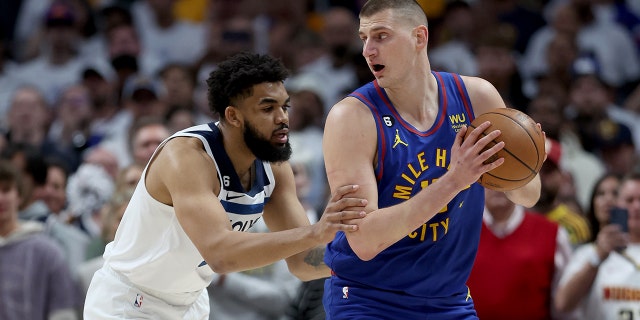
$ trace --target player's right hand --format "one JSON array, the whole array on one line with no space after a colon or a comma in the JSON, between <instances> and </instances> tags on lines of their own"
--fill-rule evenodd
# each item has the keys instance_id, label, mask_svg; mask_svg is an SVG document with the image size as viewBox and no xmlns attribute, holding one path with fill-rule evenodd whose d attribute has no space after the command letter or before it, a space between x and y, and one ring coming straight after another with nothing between
<instances>
[{"instance_id":1,"label":"player's right hand","mask_svg":"<svg viewBox=\"0 0 640 320\"><path fill-rule=\"evenodd\" d=\"M463 188L477 181L481 175L497 167L503 163L504 159L500 158L492 162L484 163L500 150L504 147L504 142L497 143L488 149L487 145L501 134L499 130L495 130L491 132L483 137L480 136L486 129L490 127L491 123L487 121L483 123L474 129L467 127L461 128L457 134L451 150L452 156L449 172L459 188ZM464 137L467 130L473 130L466 139Z\"/></svg>"},{"instance_id":2,"label":"player's right hand","mask_svg":"<svg viewBox=\"0 0 640 320\"><path fill-rule=\"evenodd\" d=\"M367 204L367 200L365 199L348 197L358 189L358 185L347 185L337 188L332 195L330 200L325 209L320 219L314 226L315 231L317 235L323 243L328 243L334 239L336 232L341 231L349 232L357 230L356 219L360 219L366 216L364 209Z\"/></svg>"}]
</instances>

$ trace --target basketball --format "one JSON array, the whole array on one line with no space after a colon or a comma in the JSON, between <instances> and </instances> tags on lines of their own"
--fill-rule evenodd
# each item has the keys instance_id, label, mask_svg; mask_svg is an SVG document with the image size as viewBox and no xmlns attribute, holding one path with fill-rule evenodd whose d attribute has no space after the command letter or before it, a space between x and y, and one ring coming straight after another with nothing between
<instances>
[{"instance_id":1,"label":"basketball","mask_svg":"<svg viewBox=\"0 0 640 320\"><path fill-rule=\"evenodd\" d=\"M500 158L504 158L504 163L496 168L483 174L478 181L484 187L498 191L509 191L523 186L533 179L541 168L545 157L545 140L542 130L538 128L536 122L523 112L510 108L496 108L475 118L467 130L465 138L479 125L486 121L491 121L491 126L483 132L480 138L495 130L501 130L501 135L487 145L488 149L501 141L505 142L504 148L488 159L486 163L492 162Z\"/></svg>"}]
</instances>

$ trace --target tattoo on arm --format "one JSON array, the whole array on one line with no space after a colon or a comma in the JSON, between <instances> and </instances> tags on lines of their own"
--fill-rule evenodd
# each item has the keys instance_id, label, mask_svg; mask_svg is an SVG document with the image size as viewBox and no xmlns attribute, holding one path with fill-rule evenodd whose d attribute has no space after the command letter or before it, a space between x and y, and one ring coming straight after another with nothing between
<instances>
[{"instance_id":1,"label":"tattoo on arm","mask_svg":"<svg viewBox=\"0 0 640 320\"><path fill-rule=\"evenodd\" d=\"M324 266L323 258L325 249L324 247L318 247L313 249L306 255L304 259L305 263L311 266L316 267Z\"/></svg>"}]
</instances>

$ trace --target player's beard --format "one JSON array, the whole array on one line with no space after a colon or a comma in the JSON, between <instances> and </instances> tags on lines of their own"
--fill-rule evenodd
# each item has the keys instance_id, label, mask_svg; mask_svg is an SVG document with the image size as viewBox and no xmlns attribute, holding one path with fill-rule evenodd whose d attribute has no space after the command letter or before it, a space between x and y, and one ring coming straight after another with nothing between
<instances>
[{"instance_id":1,"label":"player's beard","mask_svg":"<svg viewBox=\"0 0 640 320\"><path fill-rule=\"evenodd\" d=\"M274 144L269 139L265 139L261 137L257 129L248 122L245 122L244 139L245 143L250 150L258 159L269 162L281 162L286 161L290 158L292 151L289 141L283 144ZM289 127L285 124L283 124L277 131Z\"/></svg>"}]
</instances>

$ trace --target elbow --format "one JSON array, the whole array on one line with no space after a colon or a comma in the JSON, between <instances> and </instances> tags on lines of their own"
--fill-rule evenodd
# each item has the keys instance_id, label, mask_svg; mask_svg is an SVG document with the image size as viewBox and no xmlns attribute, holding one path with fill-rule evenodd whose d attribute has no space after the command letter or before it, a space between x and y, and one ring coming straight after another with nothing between
<instances>
[{"instance_id":1,"label":"elbow","mask_svg":"<svg viewBox=\"0 0 640 320\"><path fill-rule=\"evenodd\" d=\"M206 260L206 262L213 271L218 274L225 274L233 272L237 271L230 268L229 269L228 264L227 264L222 261L218 260Z\"/></svg>"},{"instance_id":2,"label":"elbow","mask_svg":"<svg viewBox=\"0 0 640 320\"><path fill-rule=\"evenodd\" d=\"M350 245L352 249L358 258L363 261L369 261L376 257L381 251L369 245L357 243L356 244L355 240L353 244L350 240Z\"/></svg>"},{"instance_id":3,"label":"elbow","mask_svg":"<svg viewBox=\"0 0 640 320\"><path fill-rule=\"evenodd\" d=\"M531 208L534 206L535 206L539 199L539 193L536 197L532 197L529 199L524 200L526 201L522 201L521 205L527 208Z\"/></svg>"},{"instance_id":4,"label":"elbow","mask_svg":"<svg viewBox=\"0 0 640 320\"><path fill-rule=\"evenodd\" d=\"M218 274L226 274L234 272L241 271L238 263L234 263L232 259L224 255L217 255L213 256L204 256L205 262L213 271ZM215 252L214 250L209 252Z\"/></svg>"}]
</instances>

